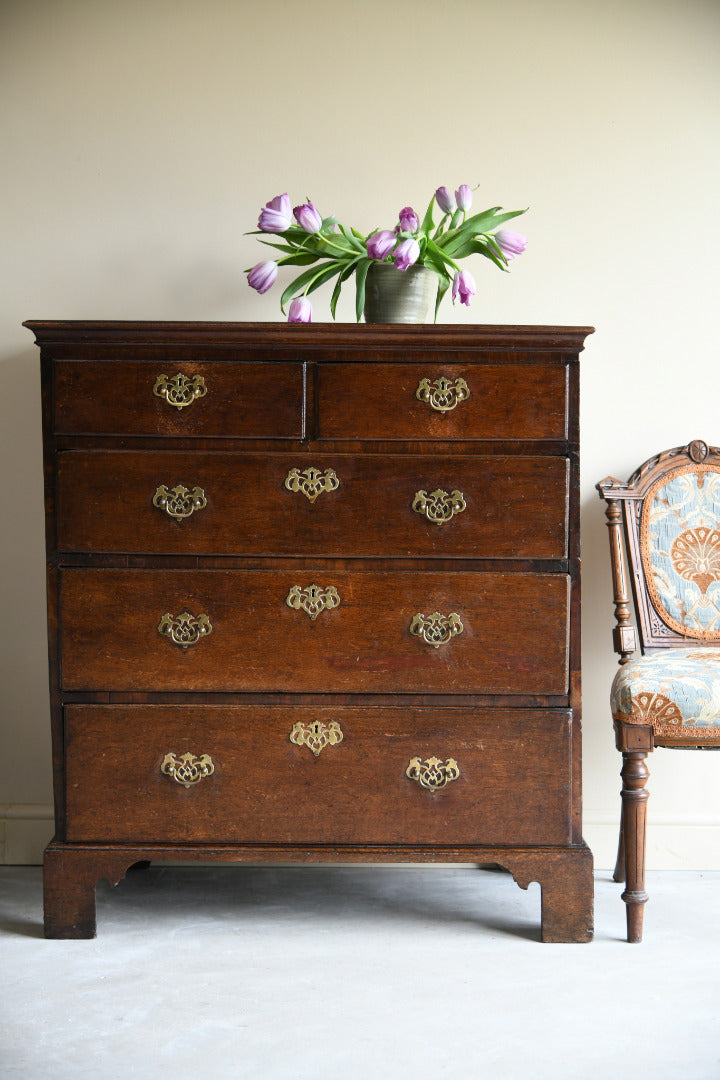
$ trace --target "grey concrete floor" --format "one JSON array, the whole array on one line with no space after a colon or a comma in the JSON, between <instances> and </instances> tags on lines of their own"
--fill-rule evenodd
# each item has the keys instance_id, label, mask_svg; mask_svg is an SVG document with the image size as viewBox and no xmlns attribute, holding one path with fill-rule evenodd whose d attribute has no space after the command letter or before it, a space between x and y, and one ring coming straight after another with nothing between
<instances>
[{"instance_id":1,"label":"grey concrete floor","mask_svg":"<svg viewBox=\"0 0 720 1080\"><path fill-rule=\"evenodd\" d=\"M590 945L544 945L539 942L539 887L522 892L508 875L463 867L155 867L131 873L116 889L98 886L98 938L91 941L45 941L41 935L41 870L33 867L0 867L0 1077L4 1080L108 1080L173 1076L173 1080L348 1080L456 1077L466 1080L594 1080L631 1075L642 1080L720 1080L720 873L650 873L645 943L632 947L624 942L624 907L608 871L596 873L596 937Z\"/></svg>"}]
</instances>

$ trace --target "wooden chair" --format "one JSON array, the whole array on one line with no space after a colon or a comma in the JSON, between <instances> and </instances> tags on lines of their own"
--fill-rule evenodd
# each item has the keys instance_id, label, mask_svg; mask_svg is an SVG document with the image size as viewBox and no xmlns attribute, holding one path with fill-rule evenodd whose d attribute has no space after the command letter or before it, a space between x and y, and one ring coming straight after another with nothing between
<instances>
[{"instance_id":1,"label":"wooden chair","mask_svg":"<svg viewBox=\"0 0 720 1080\"><path fill-rule=\"evenodd\" d=\"M667 450L643 463L626 484L610 476L596 485L601 497L607 501L616 623L613 633L615 651L620 654L620 667L612 685L611 704L618 749L623 753L620 842L614 880L626 883L622 898L627 906L627 934L629 942L641 942L645 901L645 863L647 754L656 747L720 748L720 449L695 439L690 445ZM634 658L636 635L632 625L625 550L628 558L642 656Z\"/></svg>"}]
</instances>

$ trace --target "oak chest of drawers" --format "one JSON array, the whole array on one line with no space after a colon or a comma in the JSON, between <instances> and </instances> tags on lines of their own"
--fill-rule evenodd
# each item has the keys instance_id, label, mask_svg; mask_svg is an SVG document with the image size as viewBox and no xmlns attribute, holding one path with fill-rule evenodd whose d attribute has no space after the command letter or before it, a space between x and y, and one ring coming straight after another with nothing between
<instances>
[{"instance_id":1,"label":"oak chest of drawers","mask_svg":"<svg viewBox=\"0 0 720 1080\"><path fill-rule=\"evenodd\" d=\"M475 862L501 864L523 885L541 882L543 940L582 941L592 934L592 859L581 837L578 477L578 356L588 329L528 327L392 327L264 324L29 322L42 351L51 683L56 835L45 854L45 930L51 937L86 937L95 933L95 883L103 877L115 885L133 863L150 860Z\"/></svg>"}]
</instances>

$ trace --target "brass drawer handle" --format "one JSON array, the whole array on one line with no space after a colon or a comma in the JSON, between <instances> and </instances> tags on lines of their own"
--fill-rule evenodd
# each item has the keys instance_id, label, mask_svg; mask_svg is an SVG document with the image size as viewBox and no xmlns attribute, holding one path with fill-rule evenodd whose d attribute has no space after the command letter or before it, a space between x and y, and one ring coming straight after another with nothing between
<instances>
[{"instance_id":1,"label":"brass drawer handle","mask_svg":"<svg viewBox=\"0 0 720 1080\"><path fill-rule=\"evenodd\" d=\"M309 723L297 722L293 725L290 735L290 741L299 747L307 746L317 758L326 746L336 745L344 739L343 733L337 721L331 721L328 725L321 721L314 721Z\"/></svg>"},{"instance_id":2,"label":"brass drawer handle","mask_svg":"<svg viewBox=\"0 0 720 1080\"><path fill-rule=\"evenodd\" d=\"M418 757L413 757L410 761L405 773L409 779L414 780L422 787L433 792L440 790L449 783L459 778L460 772L455 758L449 758L444 762L434 756L423 760Z\"/></svg>"},{"instance_id":3,"label":"brass drawer handle","mask_svg":"<svg viewBox=\"0 0 720 1080\"><path fill-rule=\"evenodd\" d=\"M323 472L314 467L309 467L301 472L299 468L294 468L290 470L285 480L285 488L289 491L305 494L310 503L314 503L316 499L321 493L335 491L339 486L340 482L335 472L330 467Z\"/></svg>"},{"instance_id":4,"label":"brass drawer handle","mask_svg":"<svg viewBox=\"0 0 720 1080\"><path fill-rule=\"evenodd\" d=\"M197 398L204 397L208 391L203 377L195 374L191 379L179 372L171 378L164 374L158 375L153 388L153 394L166 400L168 404L180 410L192 404Z\"/></svg>"},{"instance_id":5,"label":"brass drawer handle","mask_svg":"<svg viewBox=\"0 0 720 1080\"><path fill-rule=\"evenodd\" d=\"M323 610L330 610L339 606L341 601L336 587L332 586L322 587L312 584L305 588L296 585L291 588L286 599L286 605L296 610L303 610L314 621Z\"/></svg>"},{"instance_id":6,"label":"brass drawer handle","mask_svg":"<svg viewBox=\"0 0 720 1080\"><path fill-rule=\"evenodd\" d=\"M428 521L441 526L452 520L453 516L462 512L467 508L463 493L456 489L449 493L441 489L437 489L429 494L424 489L416 492L412 505L412 510L425 517Z\"/></svg>"},{"instance_id":7,"label":"brass drawer handle","mask_svg":"<svg viewBox=\"0 0 720 1080\"><path fill-rule=\"evenodd\" d=\"M196 486L191 490L180 484L169 490L166 485L159 485L152 499L153 505L159 509L164 511L171 517L179 521L191 516L195 510L200 510L205 508L208 503L203 489Z\"/></svg>"},{"instance_id":8,"label":"brass drawer handle","mask_svg":"<svg viewBox=\"0 0 720 1080\"><path fill-rule=\"evenodd\" d=\"M436 648L447 643L455 636L463 633L463 625L457 613L453 612L446 616L437 611L426 617L420 613L415 614L409 627L410 633Z\"/></svg>"},{"instance_id":9,"label":"brass drawer handle","mask_svg":"<svg viewBox=\"0 0 720 1080\"><path fill-rule=\"evenodd\" d=\"M439 377L431 383L430 379L425 378L420 381L416 391L416 398L426 403L434 410L444 414L456 408L457 405L470 397L470 390L464 378L456 378L453 382L445 377Z\"/></svg>"},{"instance_id":10,"label":"brass drawer handle","mask_svg":"<svg viewBox=\"0 0 720 1080\"><path fill-rule=\"evenodd\" d=\"M161 767L161 772L186 788L196 785L204 778L213 774L214 770L214 765L209 755L205 754L198 758L191 753L185 753L178 758L172 751L165 755Z\"/></svg>"},{"instance_id":11,"label":"brass drawer handle","mask_svg":"<svg viewBox=\"0 0 720 1080\"><path fill-rule=\"evenodd\" d=\"M176 617L169 613L163 615L157 628L159 633L169 638L174 643L185 649L195 644L202 638L210 634L213 629L208 616L204 613L195 616L184 610Z\"/></svg>"}]
</instances>

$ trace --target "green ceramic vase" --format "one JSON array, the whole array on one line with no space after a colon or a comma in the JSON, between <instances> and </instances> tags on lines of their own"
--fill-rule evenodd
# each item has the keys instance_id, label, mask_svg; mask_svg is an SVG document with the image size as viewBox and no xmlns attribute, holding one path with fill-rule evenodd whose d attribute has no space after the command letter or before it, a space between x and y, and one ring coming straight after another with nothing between
<instances>
[{"instance_id":1,"label":"green ceramic vase","mask_svg":"<svg viewBox=\"0 0 720 1080\"><path fill-rule=\"evenodd\" d=\"M367 275L364 310L364 319L366 323L378 324L401 323L425 323L434 321L435 307L439 282L436 274L423 266L414 265L401 272L392 263L376 263L370 267Z\"/></svg>"}]
</instances>

